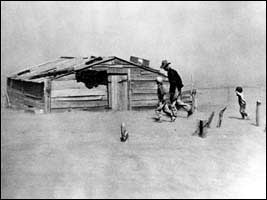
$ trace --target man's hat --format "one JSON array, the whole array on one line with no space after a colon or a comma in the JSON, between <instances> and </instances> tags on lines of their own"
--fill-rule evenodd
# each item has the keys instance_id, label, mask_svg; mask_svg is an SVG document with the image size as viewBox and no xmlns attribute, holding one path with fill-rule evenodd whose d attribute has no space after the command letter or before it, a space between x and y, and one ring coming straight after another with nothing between
<instances>
[{"instance_id":1,"label":"man's hat","mask_svg":"<svg viewBox=\"0 0 267 200\"><path fill-rule=\"evenodd\" d=\"M160 68L164 68L170 64L172 64L166 60L163 60L161 65Z\"/></svg>"}]
</instances>

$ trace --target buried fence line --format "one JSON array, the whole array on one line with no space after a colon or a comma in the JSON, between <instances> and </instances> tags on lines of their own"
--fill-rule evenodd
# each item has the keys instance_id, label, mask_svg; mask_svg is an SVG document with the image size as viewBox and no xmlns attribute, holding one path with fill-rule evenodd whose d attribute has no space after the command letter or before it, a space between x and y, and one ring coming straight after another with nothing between
<instances>
[{"instance_id":1,"label":"buried fence line","mask_svg":"<svg viewBox=\"0 0 267 200\"><path fill-rule=\"evenodd\" d=\"M209 105L229 105L227 106L235 105L236 97L235 92L234 94L235 86L226 86L220 87L216 86L214 87L196 87L197 92L197 96L196 97L198 102L198 106ZM262 86L243 86L248 101L252 106L252 102L254 105L255 98L262 98L264 99L266 95L266 87Z\"/></svg>"}]
</instances>

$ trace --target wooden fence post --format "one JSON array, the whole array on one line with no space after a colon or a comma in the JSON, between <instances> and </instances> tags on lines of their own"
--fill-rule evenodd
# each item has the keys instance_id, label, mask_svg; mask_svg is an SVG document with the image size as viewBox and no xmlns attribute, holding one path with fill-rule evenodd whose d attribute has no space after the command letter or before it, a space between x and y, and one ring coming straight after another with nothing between
<instances>
[{"instance_id":1,"label":"wooden fence post","mask_svg":"<svg viewBox=\"0 0 267 200\"><path fill-rule=\"evenodd\" d=\"M222 121L224 112L225 111L227 107L224 107L219 113L219 117L217 125L217 128L220 128L221 126Z\"/></svg>"},{"instance_id":2,"label":"wooden fence post","mask_svg":"<svg viewBox=\"0 0 267 200\"><path fill-rule=\"evenodd\" d=\"M203 138L206 137L207 133L207 129L210 128L210 125L214 116L215 112L212 112L208 119L209 120L203 120L203 119L198 121L197 128L197 129L193 134L193 135L197 135Z\"/></svg>"},{"instance_id":3,"label":"wooden fence post","mask_svg":"<svg viewBox=\"0 0 267 200\"><path fill-rule=\"evenodd\" d=\"M120 138L121 142L124 142L128 139L129 135L127 130L126 129L125 124L126 123L122 122L121 127L121 131Z\"/></svg>"},{"instance_id":4,"label":"wooden fence post","mask_svg":"<svg viewBox=\"0 0 267 200\"><path fill-rule=\"evenodd\" d=\"M260 109L261 101L259 100L257 100L256 105L256 126L260 126L260 121L261 123L260 118Z\"/></svg>"},{"instance_id":5,"label":"wooden fence post","mask_svg":"<svg viewBox=\"0 0 267 200\"><path fill-rule=\"evenodd\" d=\"M207 134L207 127L205 125L205 121L204 120L200 120L199 123L199 136L203 138L205 138Z\"/></svg>"}]
</instances>

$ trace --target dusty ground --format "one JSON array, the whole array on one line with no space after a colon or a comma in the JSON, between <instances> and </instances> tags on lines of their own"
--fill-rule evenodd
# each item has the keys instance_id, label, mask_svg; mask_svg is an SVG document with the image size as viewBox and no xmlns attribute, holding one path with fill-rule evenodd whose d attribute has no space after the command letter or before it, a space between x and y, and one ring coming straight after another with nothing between
<instances>
[{"instance_id":1,"label":"dusty ground","mask_svg":"<svg viewBox=\"0 0 267 200\"><path fill-rule=\"evenodd\" d=\"M152 118L154 114L153 110L118 112L72 112L36 115L19 111L1 109L1 198L266 198L266 132L264 132L266 113L261 113L264 119L263 126L255 127L253 119L249 121L239 120L239 113L235 110L227 110L221 129L216 128L217 118L217 112L206 139L191 135L195 129L197 119L206 117L209 112L198 112L189 119L185 119L185 113L180 112L180 117L172 124L167 117L162 123L154 122ZM130 134L129 142L123 143L119 142L120 124L124 121Z\"/></svg>"}]
</instances>

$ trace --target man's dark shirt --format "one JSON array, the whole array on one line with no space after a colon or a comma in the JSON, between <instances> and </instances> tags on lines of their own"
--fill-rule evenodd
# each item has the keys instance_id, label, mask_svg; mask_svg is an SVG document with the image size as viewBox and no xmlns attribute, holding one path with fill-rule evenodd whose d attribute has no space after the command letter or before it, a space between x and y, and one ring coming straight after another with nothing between
<instances>
[{"instance_id":1,"label":"man's dark shirt","mask_svg":"<svg viewBox=\"0 0 267 200\"><path fill-rule=\"evenodd\" d=\"M175 70L171 68L168 71L168 77L170 85L170 86L174 87L175 86L179 89L180 89L185 85L183 85L181 77L179 75L176 70Z\"/></svg>"}]
</instances>

